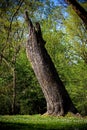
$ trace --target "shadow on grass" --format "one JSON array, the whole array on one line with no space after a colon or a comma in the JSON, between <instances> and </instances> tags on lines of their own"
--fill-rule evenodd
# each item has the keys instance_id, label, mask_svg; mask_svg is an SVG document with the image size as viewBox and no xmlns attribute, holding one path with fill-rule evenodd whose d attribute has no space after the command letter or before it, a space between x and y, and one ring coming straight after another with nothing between
<instances>
[{"instance_id":1,"label":"shadow on grass","mask_svg":"<svg viewBox=\"0 0 87 130\"><path fill-rule=\"evenodd\" d=\"M87 130L87 124L82 125L84 124L78 124L77 126L77 124L73 126L71 125L59 125L61 126L57 125L59 126L54 126L54 128L50 126L48 126L44 124L32 124L28 123L30 124L18 123L12 123L0 122L0 130Z\"/></svg>"}]
</instances>

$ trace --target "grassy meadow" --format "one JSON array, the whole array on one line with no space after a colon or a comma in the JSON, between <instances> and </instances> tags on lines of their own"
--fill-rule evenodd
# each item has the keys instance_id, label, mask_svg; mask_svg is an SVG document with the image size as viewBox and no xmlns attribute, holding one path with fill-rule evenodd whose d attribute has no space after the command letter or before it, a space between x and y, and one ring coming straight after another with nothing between
<instances>
[{"instance_id":1,"label":"grassy meadow","mask_svg":"<svg viewBox=\"0 0 87 130\"><path fill-rule=\"evenodd\" d=\"M83 118L79 117L54 117L50 116L34 115L17 115L13 116L9 115L3 115L5 116L0 116L0 130L6 130L4 129L9 130L87 130L87 117Z\"/></svg>"}]
</instances>

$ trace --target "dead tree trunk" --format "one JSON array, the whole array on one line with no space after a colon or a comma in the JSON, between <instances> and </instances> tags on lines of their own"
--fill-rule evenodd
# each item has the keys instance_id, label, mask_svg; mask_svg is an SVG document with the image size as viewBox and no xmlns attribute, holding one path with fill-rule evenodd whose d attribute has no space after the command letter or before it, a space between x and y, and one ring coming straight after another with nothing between
<instances>
[{"instance_id":1,"label":"dead tree trunk","mask_svg":"<svg viewBox=\"0 0 87 130\"><path fill-rule=\"evenodd\" d=\"M26 50L27 56L30 61L32 65L32 67L39 82L45 97L47 104L47 114L52 115L58 115L56 116L64 115L69 111L75 114L77 113L77 109L74 106L63 84L59 77L59 76L51 59L45 47L45 42L42 37L41 31L39 23L36 23L35 28L33 25L31 21L28 16L28 15L27 11L25 14L27 23L28 24L29 32L29 38L26 45Z\"/></svg>"}]
</instances>

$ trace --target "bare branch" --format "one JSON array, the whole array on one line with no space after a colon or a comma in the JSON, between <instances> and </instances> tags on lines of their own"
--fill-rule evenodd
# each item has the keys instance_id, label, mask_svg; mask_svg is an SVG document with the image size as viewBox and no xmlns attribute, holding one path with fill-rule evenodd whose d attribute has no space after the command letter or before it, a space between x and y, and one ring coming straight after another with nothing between
<instances>
[{"instance_id":1,"label":"bare branch","mask_svg":"<svg viewBox=\"0 0 87 130\"><path fill-rule=\"evenodd\" d=\"M16 10L13 15L11 19L10 25L8 31L7 39L5 44L2 49L2 53L5 48L9 38L12 27L12 23L14 18L18 12L24 1L25 0L20 0L18 8Z\"/></svg>"}]
</instances>

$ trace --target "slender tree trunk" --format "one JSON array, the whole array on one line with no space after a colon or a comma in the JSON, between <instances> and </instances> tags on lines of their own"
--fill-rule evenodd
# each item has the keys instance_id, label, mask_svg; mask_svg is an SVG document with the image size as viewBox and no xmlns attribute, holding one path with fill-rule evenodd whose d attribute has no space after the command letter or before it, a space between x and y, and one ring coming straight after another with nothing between
<instances>
[{"instance_id":1,"label":"slender tree trunk","mask_svg":"<svg viewBox=\"0 0 87 130\"><path fill-rule=\"evenodd\" d=\"M16 70L15 66L16 62L16 52L15 52L13 57L13 61L11 62L13 62L13 66L12 70L13 74L13 97L12 110L12 114L16 114Z\"/></svg>"},{"instance_id":2,"label":"slender tree trunk","mask_svg":"<svg viewBox=\"0 0 87 130\"><path fill-rule=\"evenodd\" d=\"M13 69L13 96L12 109L12 114L15 114L16 101L16 72L14 67Z\"/></svg>"},{"instance_id":3,"label":"slender tree trunk","mask_svg":"<svg viewBox=\"0 0 87 130\"><path fill-rule=\"evenodd\" d=\"M78 0L64 0L68 3L69 3L77 14L82 20L85 25L85 26L87 30L87 11L76 1Z\"/></svg>"},{"instance_id":4,"label":"slender tree trunk","mask_svg":"<svg viewBox=\"0 0 87 130\"><path fill-rule=\"evenodd\" d=\"M29 32L29 38L26 45L26 50L27 56L31 63L34 71L39 82L45 97L47 104L47 114L52 115L58 115L56 116L64 115L69 111L75 114L77 113L77 110L73 104L62 82L59 77L59 76L51 59L45 47L45 42L42 37L41 31L39 23L36 23L36 26L34 27L31 21L28 16L28 15L27 11L25 14L27 23L28 24Z\"/></svg>"}]
</instances>

